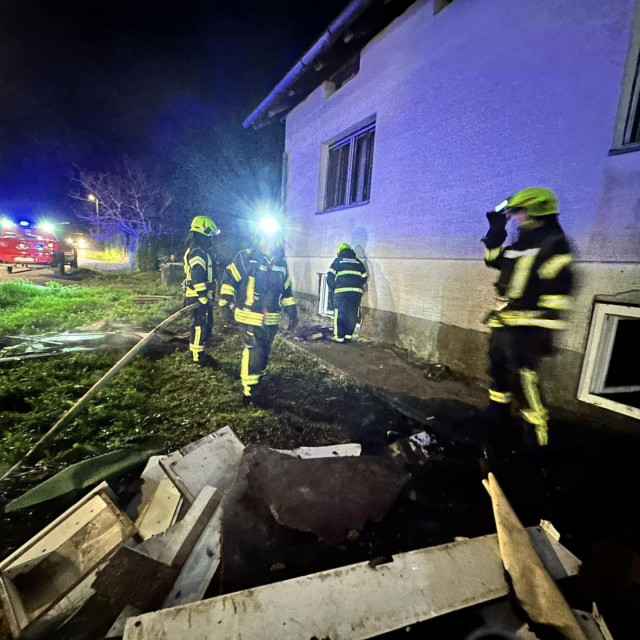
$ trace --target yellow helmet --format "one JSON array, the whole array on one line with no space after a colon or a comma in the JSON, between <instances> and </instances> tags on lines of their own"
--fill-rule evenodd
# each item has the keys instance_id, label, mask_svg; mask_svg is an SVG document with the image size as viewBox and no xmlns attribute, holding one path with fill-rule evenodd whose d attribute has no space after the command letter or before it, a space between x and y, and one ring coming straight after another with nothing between
<instances>
[{"instance_id":1,"label":"yellow helmet","mask_svg":"<svg viewBox=\"0 0 640 640\"><path fill-rule=\"evenodd\" d=\"M206 216L201 215L194 218L191 223L190 231L192 232L199 233L208 237L220 234L220 232L213 220Z\"/></svg>"},{"instance_id":2,"label":"yellow helmet","mask_svg":"<svg viewBox=\"0 0 640 640\"><path fill-rule=\"evenodd\" d=\"M512 209L525 209L529 215L533 217L558 214L558 201L554 192L547 188L539 187L531 187L522 190L509 197L507 203L507 210Z\"/></svg>"},{"instance_id":3,"label":"yellow helmet","mask_svg":"<svg viewBox=\"0 0 640 640\"><path fill-rule=\"evenodd\" d=\"M351 249L351 246L347 243L341 243L338 247L337 253L339 253L344 250L347 249Z\"/></svg>"}]
</instances>

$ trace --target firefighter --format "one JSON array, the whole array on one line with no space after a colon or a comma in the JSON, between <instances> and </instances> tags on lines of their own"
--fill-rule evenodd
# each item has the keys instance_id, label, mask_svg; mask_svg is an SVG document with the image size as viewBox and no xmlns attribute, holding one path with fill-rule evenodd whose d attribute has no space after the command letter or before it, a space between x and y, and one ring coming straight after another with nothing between
<instances>
[{"instance_id":1,"label":"firefighter","mask_svg":"<svg viewBox=\"0 0 640 640\"><path fill-rule=\"evenodd\" d=\"M283 250L281 232L274 220L270 219L261 225L253 248L240 251L226 268L223 275L219 305L228 322L235 321L239 328L243 343L240 374L245 404L255 400L255 391L267 368L272 344L278 328L281 310L285 311L289 318L288 330L294 329L298 322L296 302L292 294L292 286Z\"/></svg>"},{"instance_id":2,"label":"firefighter","mask_svg":"<svg viewBox=\"0 0 640 640\"><path fill-rule=\"evenodd\" d=\"M200 365L210 364L211 360L204 352L205 343L211 334L213 325L213 304L216 287L216 258L213 252L212 239L219 234L218 226L207 216L196 216L192 221L186 248L183 259L185 277L184 284L184 307L198 302L198 307L192 310L192 316L190 342L189 348L194 362Z\"/></svg>"},{"instance_id":3,"label":"firefighter","mask_svg":"<svg viewBox=\"0 0 640 640\"><path fill-rule=\"evenodd\" d=\"M355 253L349 244L343 243L338 246L337 256L331 265L327 275L327 283L330 293L330 300L333 300L334 314L334 335L333 340L339 343L350 343L358 320L361 300L367 278L366 268L362 261L356 257Z\"/></svg>"},{"instance_id":4,"label":"firefighter","mask_svg":"<svg viewBox=\"0 0 640 640\"><path fill-rule=\"evenodd\" d=\"M487 415L499 420L506 420L509 416L513 392L522 389L525 401L521 413L525 421L534 428L538 446L548 445L548 411L540 392L538 373L540 359L553 353L554 337L565 325L564 314L570 307L573 284L572 253L569 242L558 220L558 203L555 194L547 188L533 187L518 192L506 200L504 212L490 211L487 215L490 228L484 239L486 266L500 270L495 287L500 305L488 315L487 323L491 330L489 357L491 382ZM511 246L503 247L507 235L506 226L508 218L515 219L519 229L518 239Z\"/></svg>"}]
</instances>

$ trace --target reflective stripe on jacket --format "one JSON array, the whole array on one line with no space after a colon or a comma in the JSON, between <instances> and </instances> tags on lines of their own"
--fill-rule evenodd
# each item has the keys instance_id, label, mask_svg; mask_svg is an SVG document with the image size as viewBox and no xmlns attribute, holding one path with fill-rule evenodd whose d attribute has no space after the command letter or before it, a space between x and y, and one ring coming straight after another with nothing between
<instances>
[{"instance_id":1,"label":"reflective stripe on jacket","mask_svg":"<svg viewBox=\"0 0 640 640\"><path fill-rule=\"evenodd\" d=\"M234 317L237 322L254 326L271 325L279 325L281 308L296 304L292 292L292 285L285 259L281 251L274 256L266 256L258 249L240 251L225 269L221 287L219 305L224 306L235 303Z\"/></svg>"},{"instance_id":2,"label":"reflective stripe on jacket","mask_svg":"<svg viewBox=\"0 0 640 640\"><path fill-rule=\"evenodd\" d=\"M327 285L334 295L338 294L351 292L363 294L368 275L365 266L361 260L357 258L355 252L351 249L345 249L341 251L333 262L327 274Z\"/></svg>"},{"instance_id":3,"label":"reflective stripe on jacket","mask_svg":"<svg viewBox=\"0 0 640 640\"><path fill-rule=\"evenodd\" d=\"M185 297L190 298L202 298L207 299L207 292L215 291L216 286L215 273L215 267L216 261L214 256L210 252L200 248L191 247L186 249L183 259L183 265L185 276Z\"/></svg>"},{"instance_id":4,"label":"reflective stripe on jacket","mask_svg":"<svg viewBox=\"0 0 640 640\"><path fill-rule=\"evenodd\" d=\"M499 245L499 238L492 242L490 234L485 241L485 265L498 269L500 273L495 285L498 297L506 303L502 308L491 313L488 320L489 327L515 326L534 326L551 329L565 329L564 313L571 308L571 295L573 288L572 252L568 241L555 216L541 221L541 226L531 229L522 229L518 241L506 248Z\"/></svg>"}]
</instances>

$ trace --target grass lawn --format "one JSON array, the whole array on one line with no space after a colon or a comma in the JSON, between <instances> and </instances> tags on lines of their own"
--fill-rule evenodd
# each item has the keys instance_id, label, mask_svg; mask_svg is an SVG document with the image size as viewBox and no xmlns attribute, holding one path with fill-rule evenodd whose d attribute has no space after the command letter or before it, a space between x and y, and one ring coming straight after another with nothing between
<instances>
[{"instance_id":1,"label":"grass lawn","mask_svg":"<svg viewBox=\"0 0 640 640\"><path fill-rule=\"evenodd\" d=\"M342 442L348 439L345 427L353 427L353 419L365 424L375 412L367 395L318 368L313 359L293 351L277 338L270 367L262 386L273 400L268 409L242 406L238 376L241 346L238 336L215 336L217 344L208 350L218 361L216 368L196 368L187 357L187 320L172 329L184 336L171 346L156 345L130 363L51 444L33 471L39 478L69 463L110 450L126 447L171 450L223 426L230 425L244 442L258 442L281 448ZM70 329L101 319L126 321L150 328L180 306L180 291L168 291L154 274L90 274L80 285L38 287L25 281L0 283L0 301L5 310L0 321L0 334ZM122 352L95 352L7 363L0 367L0 463L9 464L19 459L41 435L121 357ZM133 303L136 294L172 294L172 300L143 306Z\"/></svg>"},{"instance_id":2,"label":"grass lawn","mask_svg":"<svg viewBox=\"0 0 640 640\"><path fill-rule=\"evenodd\" d=\"M178 292L166 288L154 274L130 274L129 279L123 274L101 275L91 272L80 285L63 285L51 281L45 286L33 284L26 280L0 282L0 335L72 329L101 319L135 323L144 326L153 326L180 304ZM134 302L136 294L171 295L173 299L150 305L139 305Z\"/></svg>"}]
</instances>

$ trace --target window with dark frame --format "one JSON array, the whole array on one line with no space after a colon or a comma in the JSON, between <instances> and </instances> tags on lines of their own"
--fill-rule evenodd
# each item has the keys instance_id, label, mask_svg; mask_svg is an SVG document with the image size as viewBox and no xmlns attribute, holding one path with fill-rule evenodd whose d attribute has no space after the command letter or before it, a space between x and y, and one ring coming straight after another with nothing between
<instances>
[{"instance_id":1,"label":"window with dark frame","mask_svg":"<svg viewBox=\"0 0 640 640\"><path fill-rule=\"evenodd\" d=\"M623 144L635 144L640 143L640 54L636 62L636 66L631 96L631 101L629 107L625 129Z\"/></svg>"},{"instance_id":2,"label":"window with dark frame","mask_svg":"<svg viewBox=\"0 0 640 640\"><path fill-rule=\"evenodd\" d=\"M343 206L367 202L370 197L375 127L375 122L329 146L324 204L324 211Z\"/></svg>"}]
</instances>

